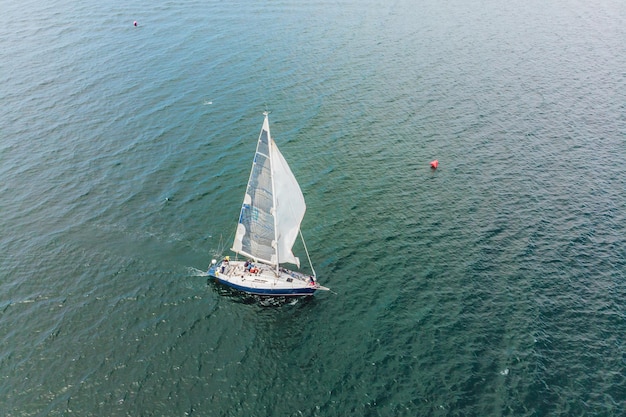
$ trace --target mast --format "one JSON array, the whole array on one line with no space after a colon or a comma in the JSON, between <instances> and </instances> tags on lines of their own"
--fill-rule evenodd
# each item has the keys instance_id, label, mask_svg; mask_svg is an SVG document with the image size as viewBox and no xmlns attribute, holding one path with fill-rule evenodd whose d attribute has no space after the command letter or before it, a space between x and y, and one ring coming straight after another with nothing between
<instances>
[{"instance_id":1,"label":"mast","mask_svg":"<svg viewBox=\"0 0 626 417\"><path fill-rule=\"evenodd\" d=\"M267 126L268 142L269 156L271 177L272 191L272 204L274 227L274 239L273 244L276 256L276 273L279 274L279 263L278 232L277 217L276 202L277 204L275 188L274 171L273 165L274 161L272 155L272 148L275 144L270 133L268 111L263 112Z\"/></svg>"}]
</instances>

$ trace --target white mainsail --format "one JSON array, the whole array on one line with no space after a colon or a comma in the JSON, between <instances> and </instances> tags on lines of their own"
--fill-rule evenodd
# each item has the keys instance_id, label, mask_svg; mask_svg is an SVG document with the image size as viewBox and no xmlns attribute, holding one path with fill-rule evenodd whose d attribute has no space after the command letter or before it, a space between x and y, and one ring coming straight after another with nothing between
<instances>
[{"instance_id":1,"label":"white mainsail","mask_svg":"<svg viewBox=\"0 0 626 417\"><path fill-rule=\"evenodd\" d=\"M292 248L298 234L306 209L304 198L298 183L284 158L270 135L268 116L266 112L265 118L258 142L234 240L232 250L237 253L274 266L284 262L299 265L299 259L293 255Z\"/></svg>"}]
</instances>

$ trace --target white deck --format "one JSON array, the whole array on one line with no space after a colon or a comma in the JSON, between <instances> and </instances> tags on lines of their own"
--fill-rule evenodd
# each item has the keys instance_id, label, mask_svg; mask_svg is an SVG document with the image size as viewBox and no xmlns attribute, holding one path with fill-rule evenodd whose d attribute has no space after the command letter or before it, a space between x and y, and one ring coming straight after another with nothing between
<instances>
[{"instance_id":1,"label":"white deck","mask_svg":"<svg viewBox=\"0 0 626 417\"><path fill-rule=\"evenodd\" d=\"M263 294L271 294L275 292L284 292L288 294L298 295L301 290L303 294L311 294L316 290L327 290L327 288L319 285L309 276L301 273L280 268L279 273L275 269L267 265L254 262L252 271L245 267L245 261L223 261L214 266L214 275L217 280L222 281L235 287L249 292ZM255 267L258 271L254 271Z\"/></svg>"}]
</instances>

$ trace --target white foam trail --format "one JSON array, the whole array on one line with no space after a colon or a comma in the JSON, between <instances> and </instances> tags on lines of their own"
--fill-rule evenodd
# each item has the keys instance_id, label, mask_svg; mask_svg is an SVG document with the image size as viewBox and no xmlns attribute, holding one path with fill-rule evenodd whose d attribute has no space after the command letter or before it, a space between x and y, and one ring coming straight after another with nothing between
<instances>
[{"instance_id":1,"label":"white foam trail","mask_svg":"<svg viewBox=\"0 0 626 417\"><path fill-rule=\"evenodd\" d=\"M208 275L207 271L203 271L193 267L188 267L187 269L191 277L192 276L200 276L204 277L208 276Z\"/></svg>"}]
</instances>

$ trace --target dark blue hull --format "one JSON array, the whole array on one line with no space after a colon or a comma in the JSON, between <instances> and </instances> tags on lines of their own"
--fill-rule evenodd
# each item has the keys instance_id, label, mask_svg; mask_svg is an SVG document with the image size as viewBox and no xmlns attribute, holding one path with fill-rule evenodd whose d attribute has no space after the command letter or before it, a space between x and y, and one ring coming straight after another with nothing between
<instances>
[{"instance_id":1,"label":"dark blue hull","mask_svg":"<svg viewBox=\"0 0 626 417\"><path fill-rule=\"evenodd\" d=\"M208 271L208 275L213 278L217 282L223 284L239 291L254 295L267 296L309 296L314 294L317 289L316 287L285 289L273 289L253 288L235 284L226 280L223 280L218 277L215 272L218 266L212 266Z\"/></svg>"}]
</instances>

